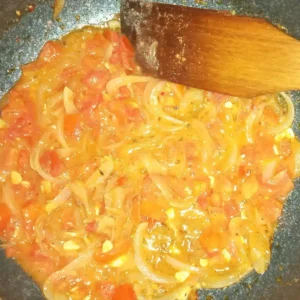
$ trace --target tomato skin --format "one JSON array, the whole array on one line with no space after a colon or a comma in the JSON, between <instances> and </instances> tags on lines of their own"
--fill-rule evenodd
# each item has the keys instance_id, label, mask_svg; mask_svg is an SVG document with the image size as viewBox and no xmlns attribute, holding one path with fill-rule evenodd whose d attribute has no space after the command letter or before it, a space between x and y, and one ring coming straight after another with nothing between
<instances>
[{"instance_id":1,"label":"tomato skin","mask_svg":"<svg viewBox=\"0 0 300 300\"><path fill-rule=\"evenodd\" d=\"M40 163L42 167L43 168L53 176L55 177L60 175L62 173L63 169L63 163L57 154L56 151L52 150L48 150L50 151L46 151L41 155L40 159Z\"/></svg>"},{"instance_id":2,"label":"tomato skin","mask_svg":"<svg viewBox=\"0 0 300 300\"><path fill-rule=\"evenodd\" d=\"M104 70L101 70L97 71L92 71L87 74L82 80L82 82L87 88L101 90L105 87L106 83L108 82L110 78L110 74L108 71Z\"/></svg>"},{"instance_id":3,"label":"tomato skin","mask_svg":"<svg viewBox=\"0 0 300 300\"><path fill-rule=\"evenodd\" d=\"M10 210L5 203L0 203L0 234L4 233L3 232L7 227L10 221L11 216L11 212Z\"/></svg>"},{"instance_id":4,"label":"tomato skin","mask_svg":"<svg viewBox=\"0 0 300 300\"><path fill-rule=\"evenodd\" d=\"M130 284L125 284L118 286L115 290L115 292L112 298L112 300L136 300L137 298L132 285Z\"/></svg>"}]
</instances>

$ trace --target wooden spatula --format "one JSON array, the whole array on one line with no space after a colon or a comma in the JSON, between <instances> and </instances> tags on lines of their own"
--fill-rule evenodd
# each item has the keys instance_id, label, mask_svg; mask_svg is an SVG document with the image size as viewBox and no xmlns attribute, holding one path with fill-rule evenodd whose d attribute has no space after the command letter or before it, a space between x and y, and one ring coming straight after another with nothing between
<instances>
[{"instance_id":1,"label":"wooden spatula","mask_svg":"<svg viewBox=\"0 0 300 300\"><path fill-rule=\"evenodd\" d=\"M136 49L136 57L144 72L156 77L182 84L215 92L248 98L280 91L300 89L300 42L284 33L274 26L262 19L239 16L234 16L228 12L224 12L132 0L122 0L121 9L121 24L122 32L126 34Z\"/></svg>"}]
</instances>

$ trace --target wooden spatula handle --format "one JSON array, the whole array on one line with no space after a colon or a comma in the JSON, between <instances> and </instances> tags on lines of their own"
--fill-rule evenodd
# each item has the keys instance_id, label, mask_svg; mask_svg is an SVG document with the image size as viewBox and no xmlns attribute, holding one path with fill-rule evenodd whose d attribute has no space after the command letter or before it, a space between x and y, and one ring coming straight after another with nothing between
<instances>
[{"instance_id":1,"label":"wooden spatula handle","mask_svg":"<svg viewBox=\"0 0 300 300\"><path fill-rule=\"evenodd\" d=\"M243 97L251 97L286 90L300 89L300 42L282 32L274 26L262 19L239 16L233 16L227 12L221 12L171 5L152 3L144 3L133 0L122 0L121 28L135 45L138 54L137 58L145 70L155 76L179 83L213 91Z\"/></svg>"}]
</instances>

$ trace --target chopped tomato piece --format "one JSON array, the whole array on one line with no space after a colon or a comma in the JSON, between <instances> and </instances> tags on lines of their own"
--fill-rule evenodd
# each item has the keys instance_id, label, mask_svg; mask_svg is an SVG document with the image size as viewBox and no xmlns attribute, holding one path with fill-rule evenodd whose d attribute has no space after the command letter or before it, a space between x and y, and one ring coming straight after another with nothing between
<instances>
[{"instance_id":1,"label":"chopped tomato piece","mask_svg":"<svg viewBox=\"0 0 300 300\"><path fill-rule=\"evenodd\" d=\"M10 137L14 139L18 137L24 137L28 136L30 137L33 133L35 129L34 126L32 118L29 116L24 115L16 120L11 126L8 131L9 138Z\"/></svg>"},{"instance_id":2,"label":"chopped tomato piece","mask_svg":"<svg viewBox=\"0 0 300 300\"><path fill-rule=\"evenodd\" d=\"M211 196L212 192L212 190L211 189L207 189L205 190L200 192L200 193L197 199L197 203L202 210L206 210L208 208L209 204L209 196Z\"/></svg>"},{"instance_id":3,"label":"chopped tomato piece","mask_svg":"<svg viewBox=\"0 0 300 300\"><path fill-rule=\"evenodd\" d=\"M115 290L114 294L112 298L112 300L136 300L137 298L132 285L130 284L125 284L118 286Z\"/></svg>"},{"instance_id":4,"label":"chopped tomato piece","mask_svg":"<svg viewBox=\"0 0 300 300\"><path fill-rule=\"evenodd\" d=\"M5 203L0 203L0 234L6 229L10 220L11 216L11 212L10 210Z\"/></svg>"},{"instance_id":5,"label":"chopped tomato piece","mask_svg":"<svg viewBox=\"0 0 300 300\"><path fill-rule=\"evenodd\" d=\"M120 54L123 66L126 70L133 71L135 69L135 65L132 57L129 56L128 53L123 52Z\"/></svg>"},{"instance_id":6,"label":"chopped tomato piece","mask_svg":"<svg viewBox=\"0 0 300 300\"><path fill-rule=\"evenodd\" d=\"M40 260L38 261L42 260L41 261L45 259L48 259L47 256L43 255L41 252L41 250L38 244L34 243L32 246L31 252L31 256L35 259L33 260Z\"/></svg>"},{"instance_id":7,"label":"chopped tomato piece","mask_svg":"<svg viewBox=\"0 0 300 300\"><path fill-rule=\"evenodd\" d=\"M280 154L284 157L287 157L291 155L292 153L292 143L290 139L284 139L280 141L279 146L279 150Z\"/></svg>"},{"instance_id":8,"label":"chopped tomato piece","mask_svg":"<svg viewBox=\"0 0 300 300\"><path fill-rule=\"evenodd\" d=\"M119 94L118 98L121 99L130 99L131 97L131 93L128 87L127 86L123 86L119 88Z\"/></svg>"},{"instance_id":9,"label":"chopped tomato piece","mask_svg":"<svg viewBox=\"0 0 300 300\"><path fill-rule=\"evenodd\" d=\"M166 217L161 221L158 220L147 216L142 216L141 219L143 222L147 222L148 224L148 228L149 230L153 229L156 225L161 225L161 223L163 223L166 219Z\"/></svg>"},{"instance_id":10,"label":"chopped tomato piece","mask_svg":"<svg viewBox=\"0 0 300 300\"><path fill-rule=\"evenodd\" d=\"M96 55L103 54L110 43L109 43L108 39L103 36L103 35L99 33L100 34L96 34L92 39L87 41L86 45L86 49L88 53L92 55Z\"/></svg>"},{"instance_id":11,"label":"chopped tomato piece","mask_svg":"<svg viewBox=\"0 0 300 300\"><path fill-rule=\"evenodd\" d=\"M23 215L26 223L33 225L35 224L35 222L40 215L44 212L43 206L37 203L33 202L32 202L28 204L22 209L22 211Z\"/></svg>"},{"instance_id":12,"label":"chopped tomato piece","mask_svg":"<svg viewBox=\"0 0 300 300\"><path fill-rule=\"evenodd\" d=\"M29 164L30 156L30 152L27 150L24 149L20 151L18 163L19 163L19 165L23 167Z\"/></svg>"},{"instance_id":13,"label":"chopped tomato piece","mask_svg":"<svg viewBox=\"0 0 300 300\"><path fill-rule=\"evenodd\" d=\"M276 222L281 215L283 206L283 203L274 199L264 199L259 202L259 209L268 220L273 223L274 222Z\"/></svg>"},{"instance_id":14,"label":"chopped tomato piece","mask_svg":"<svg viewBox=\"0 0 300 300\"><path fill-rule=\"evenodd\" d=\"M114 31L107 29L108 30L104 30L103 35L106 39L108 39L111 43L116 44L120 43L119 42L119 36L117 32L115 31Z\"/></svg>"},{"instance_id":15,"label":"chopped tomato piece","mask_svg":"<svg viewBox=\"0 0 300 300\"><path fill-rule=\"evenodd\" d=\"M274 196L277 197L281 197L285 196L294 188L294 184L287 171L283 170L278 173L269 180L268 183L263 186L269 194Z\"/></svg>"},{"instance_id":16,"label":"chopped tomato piece","mask_svg":"<svg viewBox=\"0 0 300 300\"><path fill-rule=\"evenodd\" d=\"M75 132L79 125L81 120L81 115L78 113L74 113L76 114L65 115L64 118L64 133L67 135L74 135Z\"/></svg>"},{"instance_id":17,"label":"chopped tomato piece","mask_svg":"<svg viewBox=\"0 0 300 300\"><path fill-rule=\"evenodd\" d=\"M197 203L201 209L206 210L208 208L209 204L207 196L205 193L201 193L200 197L199 195L197 199Z\"/></svg>"},{"instance_id":18,"label":"chopped tomato piece","mask_svg":"<svg viewBox=\"0 0 300 300\"><path fill-rule=\"evenodd\" d=\"M121 176L123 177L118 178L117 183L118 186L122 186L126 183L127 179L126 176Z\"/></svg>"},{"instance_id":19,"label":"chopped tomato piece","mask_svg":"<svg viewBox=\"0 0 300 300\"><path fill-rule=\"evenodd\" d=\"M225 204L224 209L226 214L229 219L235 216L239 213L239 207L234 200L231 200L229 201Z\"/></svg>"},{"instance_id":20,"label":"chopped tomato piece","mask_svg":"<svg viewBox=\"0 0 300 300\"><path fill-rule=\"evenodd\" d=\"M141 219L141 214L140 203L138 197L135 197L132 201L131 216L133 223L137 225L140 223Z\"/></svg>"},{"instance_id":21,"label":"chopped tomato piece","mask_svg":"<svg viewBox=\"0 0 300 300\"><path fill-rule=\"evenodd\" d=\"M103 299L102 298L106 300L112 300L112 298L115 292L116 286L115 284L109 281L102 281L96 283L96 289L98 293L99 293L101 297L99 298Z\"/></svg>"},{"instance_id":22,"label":"chopped tomato piece","mask_svg":"<svg viewBox=\"0 0 300 300\"><path fill-rule=\"evenodd\" d=\"M279 115L275 112L274 108L269 107L271 106L266 106L264 110L263 118L266 123L272 126L276 126L278 124L279 120Z\"/></svg>"},{"instance_id":23,"label":"chopped tomato piece","mask_svg":"<svg viewBox=\"0 0 300 300\"><path fill-rule=\"evenodd\" d=\"M122 125L126 123L127 119L127 114L126 107L123 101L117 100L112 100L114 101L109 101L107 104L108 109L111 113L115 115L118 120Z\"/></svg>"},{"instance_id":24,"label":"chopped tomato piece","mask_svg":"<svg viewBox=\"0 0 300 300\"><path fill-rule=\"evenodd\" d=\"M200 237L200 243L204 250L210 254L222 251L222 249L226 248L227 242L226 244L224 233L221 233L213 229L209 228L208 228L203 231L203 232Z\"/></svg>"},{"instance_id":25,"label":"chopped tomato piece","mask_svg":"<svg viewBox=\"0 0 300 300\"><path fill-rule=\"evenodd\" d=\"M82 81L84 85L85 85L89 88L94 89L99 89L99 90L103 89L107 82L109 81L110 77L110 73L106 70L100 70L98 71L92 71L87 74L83 79Z\"/></svg>"},{"instance_id":26,"label":"chopped tomato piece","mask_svg":"<svg viewBox=\"0 0 300 300\"><path fill-rule=\"evenodd\" d=\"M76 104L76 105L81 112L84 112L89 114L89 117L91 112L91 111L95 109L102 101L103 103L103 97L102 92L97 93L97 92L95 93L90 93L81 99L78 100Z\"/></svg>"},{"instance_id":27,"label":"chopped tomato piece","mask_svg":"<svg viewBox=\"0 0 300 300\"><path fill-rule=\"evenodd\" d=\"M50 62L52 61L61 54L62 50L62 46L59 42L53 41L48 41L44 46L41 51L39 55L39 59L46 62Z\"/></svg>"},{"instance_id":28,"label":"chopped tomato piece","mask_svg":"<svg viewBox=\"0 0 300 300\"><path fill-rule=\"evenodd\" d=\"M128 119L131 122L140 123L144 120L142 115L140 109L127 105L129 106L126 107Z\"/></svg>"},{"instance_id":29,"label":"chopped tomato piece","mask_svg":"<svg viewBox=\"0 0 300 300\"><path fill-rule=\"evenodd\" d=\"M115 246L112 250L106 253L103 253L101 248L95 251L94 256L94 258L97 262L102 263L108 263L116 259L120 256L125 254L130 250L132 246L132 242L130 240L126 240L122 242L121 242Z\"/></svg>"},{"instance_id":30,"label":"chopped tomato piece","mask_svg":"<svg viewBox=\"0 0 300 300\"><path fill-rule=\"evenodd\" d=\"M65 82L69 80L70 78L71 77L78 72L76 68L77 67L71 66L67 66L69 67L64 68L62 72L60 78L61 76L61 79Z\"/></svg>"},{"instance_id":31,"label":"chopped tomato piece","mask_svg":"<svg viewBox=\"0 0 300 300\"><path fill-rule=\"evenodd\" d=\"M96 232L97 228L97 222L95 221L93 221L89 223L85 226L85 230L88 232Z\"/></svg>"},{"instance_id":32,"label":"chopped tomato piece","mask_svg":"<svg viewBox=\"0 0 300 300\"><path fill-rule=\"evenodd\" d=\"M16 148L7 148L9 147L5 148L1 154L2 159L0 162L0 169L3 171L10 172L17 169L18 160L19 158L20 150Z\"/></svg>"},{"instance_id":33,"label":"chopped tomato piece","mask_svg":"<svg viewBox=\"0 0 300 300\"><path fill-rule=\"evenodd\" d=\"M165 201L156 200L150 199L152 200L144 200L140 203L140 207L141 215L148 218L154 219L159 222L161 222L165 221L166 217L166 213L165 212L168 207L168 203Z\"/></svg>"},{"instance_id":34,"label":"chopped tomato piece","mask_svg":"<svg viewBox=\"0 0 300 300\"><path fill-rule=\"evenodd\" d=\"M53 176L58 176L62 173L63 169L63 163L57 154L55 150L49 150L51 151L46 151L41 155L40 159L40 163L43 169L44 169L48 172Z\"/></svg>"},{"instance_id":35,"label":"chopped tomato piece","mask_svg":"<svg viewBox=\"0 0 300 300\"><path fill-rule=\"evenodd\" d=\"M120 48L121 52L125 52L131 55L132 57L134 54L134 49L131 43L128 38L124 35L121 35L120 40Z\"/></svg>"},{"instance_id":36,"label":"chopped tomato piece","mask_svg":"<svg viewBox=\"0 0 300 300\"><path fill-rule=\"evenodd\" d=\"M17 251L15 247L16 246L11 246L6 248L5 249L5 253L7 258L14 258L16 255Z\"/></svg>"}]
</instances>

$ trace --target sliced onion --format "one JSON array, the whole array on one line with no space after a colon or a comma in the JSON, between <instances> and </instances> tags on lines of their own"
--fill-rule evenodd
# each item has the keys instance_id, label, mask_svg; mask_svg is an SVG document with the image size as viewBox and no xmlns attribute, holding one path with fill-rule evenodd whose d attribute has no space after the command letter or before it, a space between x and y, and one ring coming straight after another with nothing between
<instances>
[{"instance_id":1,"label":"sliced onion","mask_svg":"<svg viewBox=\"0 0 300 300\"><path fill-rule=\"evenodd\" d=\"M170 201L171 200L174 198L174 194L172 190L167 183L166 179L162 176L156 175L150 175L150 177L154 183L155 183L158 188L162 193L166 199Z\"/></svg>"},{"instance_id":2,"label":"sliced onion","mask_svg":"<svg viewBox=\"0 0 300 300\"><path fill-rule=\"evenodd\" d=\"M264 103L256 107L255 107L246 120L245 129L247 141L252 144L253 144L253 127L256 120L260 119L260 118L263 113L265 106L265 104Z\"/></svg>"},{"instance_id":3,"label":"sliced onion","mask_svg":"<svg viewBox=\"0 0 300 300\"><path fill-rule=\"evenodd\" d=\"M274 176L277 165L277 160L275 159L273 159L267 162L263 162L262 175L262 180L265 184L266 183Z\"/></svg>"},{"instance_id":4,"label":"sliced onion","mask_svg":"<svg viewBox=\"0 0 300 300\"><path fill-rule=\"evenodd\" d=\"M144 91L143 98L143 103L146 109L148 114L154 116L153 120L158 120L159 118L163 118L163 119L173 123L176 124L182 125L187 124L186 122L168 115L164 111L162 105L159 101L159 95L161 91L165 86L167 82L154 79L148 83Z\"/></svg>"},{"instance_id":5,"label":"sliced onion","mask_svg":"<svg viewBox=\"0 0 300 300\"><path fill-rule=\"evenodd\" d=\"M63 100L63 97L60 92L59 94L56 94L52 97L47 99L46 101L47 109L55 109L53 108Z\"/></svg>"},{"instance_id":6,"label":"sliced onion","mask_svg":"<svg viewBox=\"0 0 300 300\"><path fill-rule=\"evenodd\" d=\"M198 267L193 266L180 261L168 255L165 258L167 263L173 267L173 268L178 270L181 271L187 271L192 273L201 274L205 274L204 270L203 270Z\"/></svg>"},{"instance_id":7,"label":"sliced onion","mask_svg":"<svg viewBox=\"0 0 300 300\"><path fill-rule=\"evenodd\" d=\"M87 192L85 187L83 183L79 181L74 181L70 186L70 187L72 191L77 197L80 201L88 214L92 214L91 210L89 205Z\"/></svg>"},{"instance_id":8,"label":"sliced onion","mask_svg":"<svg viewBox=\"0 0 300 300\"><path fill-rule=\"evenodd\" d=\"M54 287L53 280L54 280L61 277L74 276L75 274L75 270L81 268L85 266L91 261L93 257L94 251L98 246L98 242L90 246L85 250L79 254L79 256L62 269L56 272L51 274L46 280L43 286L43 291L47 299L53 299L53 294L54 296L53 290L55 290L55 285Z\"/></svg>"},{"instance_id":9,"label":"sliced onion","mask_svg":"<svg viewBox=\"0 0 300 300\"><path fill-rule=\"evenodd\" d=\"M94 172L92 174L87 180L85 184L86 187L89 188L93 188L104 181L110 176L114 169L114 164L112 160L113 159L108 159L99 166L101 167Z\"/></svg>"},{"instance_id":10,"label":"sliced onion","mask_svg":"<svg viewBox=\"0 0 300 300\"><path fill-rule=\"evenodd\" d=\"M63 8L65 4L65 0L55 0L54 6L53 17L54 20L57 19Z\"/></svg>"},{"instance_id":11,"label":"sliced onion","mask_svg":"<svg viewBox=\"0 0 300 300\"><path fill-rule=\"evenodd\" d=\"M39 245L40 249L44 252L48 251L47 250L45 242L44 242L46 237L45 230L43 224L45 221L47 217L47 215L45 214L41 214L37 219L35 223L34 230L36 243Z\"/></svg>"},{"instance_id":12,"label":"sliced onion","mask_svg":"<svg viewBox=\"0 0 300 300\"><path fill-rule=\"evenodd\" d=\"M146 86L143 93L143 104L147 110L147 113L151 115L154 108L151 108L150 106L150 100L153 94L153 91L156 86L157 88L157 86L160 81L156 79L152 79Z\"/></svg>"},{"instance_id":13,"label":"sliced onion","mask_svg":"<svg viewBox=\"0 0 300 300\"><path fill-rule=\"evenodd\" d=\"M211 151L213 151L215 148L215 143L208 131L206 127L203 123L198 120L193 120L191 124L192 128L194 129L205 146L207 148Z\"/></svg>"},{"instance_id":14,"label":"sliced onion","mask_svg":"<svg viewBox=\"0 0 300 300\"><path fill-rule=\"evenodd\" d=\"M151 77L139 76L135 76L131 75L133 76L123 76L115 78L109 81L106 86L106 89L109 95L114 96L117 94L120 87L128 85L128 84L137 83L147 82L151 80L152 79Z\"/></svg>"},{"instance_id":15,"label":"sliced onion","mask_svg":"<svg viewBox=\"0 0 300 300\"><path fill-rule=\"evenodd\" d=\"M54 177L42 169L41 165L40 164L40 156L47 144L51 143L50 138L53 133L54 132L48 131L43 135L41 139L36 146L32 151L30 157L30 164L31 168L37 172L42 178L49 181L53 183L60 184L65 183L68 179L68 178L65 174L65 178L61 177L63 176L58 177Z\"/></svg>"},{"instance_id":16,"label":"sliced onion","mask_svg":"<svg viewBox=\"0 0 300 300\"><path fill-rule=\"evenodd\" d=\"M278 126L269 126L268 129L270 133L277 134L283 131L291 126L294 120L295 116L295 109L293 103L291 99L285 92L279 94L285 99L287 106L287 113L284 120L280 121Z\"/></svg>"},{"instance_id":17,"label":"sliced onion","mask_svg":"<svg viewBox=\"0 0 300 300\"><path fill-rule=\"evenodd\" d=\"M173 117L166 114L164 114L163 117L164 119L171 122L175 124L184 125L188 123L186 122L181 120Z\"/></svg>"},{"instance_id":18,"label":"sliced onion","mask_svg":"<svg viewBox=\"0 0 300 300\"><path fill-rule=\"evenodd\" d=\"M60 157L65 158L69 157L78 150L75 148L66 148L64 149L56 149L56 152Z\"/></svg>"},{"instance_id":19,"label":"sliced onion","mask_svg":"<svg viewBox=\"0 0 300 300\"><path fill-rule=\"evenodd\" d=\"M19 204L17 203L15 199L15 195L11 185L7 183L3 185L2 192L2 200L7 206L10 210L13 216L18 219L19 222L22 223L23 219L21 212L21 208Z\"/></svg>"},{"instance_id":20,"label":"sliced onion","mask_svg":"<svg viewBox=\"0 0 300 300\"><path fill-rule=\"evenodd\" d=\"M160 130L168 132L174 132L182 130L186 127L186 124L184 124L177 126L166 126L161 124L159 128L160 128Z\"/></svg>"},{"instance_id":21,"label":"sliced onion","mask_svg":"<svg viewBox=\"0 0 300 300\"><path fill-rule=\"evenodd\" d=\"M160 163L152 156L148 154L144 154L141 158L142 161L149 174L158 174L163 175L167 174L167 169L164 165Z\"/></svg>"},{"instance_id":22,"label":"sliced onion","mask_svg":"<svg viewBox=\"0 0 300 300\"><path fill-rule=\"evenodd\" d=\"M153 298L153 300L187 300L192 290L192 289L190 285L183 285L168 293L162 296Z\"/></svg>"},{"instance_id":23,"label":"sliced onion","mask_svg":"<svg viewBox=\"0 0 300 300\"><path fill-rule=\"evenodd\" d=\"M141 223L137 228L136 233L134 239L134 258L136 265L139 270L145 277L153 282L165 284L173 284L178 283L178 282L175 277L167 275L164 275L158 272L153 271L149 265L148 267L148 265L143 258L142 247L143 242L143 238L146 233L148 227L148 223Z\"/></svg>"},{"instance_id":24,"label":"sliced onion","mask_svg":"<svg viewBox=\"0 0 300 300\"><path fill-rule=\"evenodd\" d=\"M51 175L43 170L40 164L40 153L41 151L40 146L37 146L37 148L33 150L30 156L30 162L31 168L37 172L42 178L49 181L53 183L62 184L60 183L64 183L68 180L65 178L60 178L58 177L56 178Z\"/></svg>"},{"instance_id":25,"label":"sliced onion","mask_svg":"<svg viewBox=\"0 0 300 300\"><path fill-rule=\"evenodd\" d=\"M102 146L103 149L108 150L116 149L122 146L125 142L126 141L119 141L121 142L110 144L111 145Z\"/></svg>"},{"instance_id":26,"label":"sliced onion","mask_svg":"<svg viewBox=\"0 0 300 300\"><path fill-rule=\"evenodd\" d=\"M248 265L245 265L241 266L236 270L230 273L227 273L223 275L218 275L208 274L207 278L201 281L204 285L205 283L205 288L210 289L223 288L231 285L238 282L249 273L254 269L250 266Z\"/></svg>"},{"instance_id":27,"label":"sliced onion","mask_svg":"<svg viewBox=\"0 0 300 300\"><path fill-rule=\"evenodd\" d=\"M230 146L229 144L228 154L226 158L226 162L222 164L223 171L227 171L229 170L236 165L238 157L238 150L239 152L238 146L236 143L232 142Z\"/></svg>"},{"instance_id":28,"label":"sliced onion","mask_svg":"<svg viewBox=\"0 0 300 300\"><path fill-rule=\"evenodd\" d=\"M63 130L64 124L63 116L60 116L58 119L56 129L57 140L59 141L64 148L69 148L68 144L65 138Z\"/></svg>"},{"instance_id":29,"label":"sliced onion","mask_svg":"<svg viewBox=\"0 0 300 300\"><path fill-rule=\"evenodd\" d=\"M114 47L112 43L109 43L109 44L105 53L103 60L104 63L108 63L109 62L114 50Z\"/></svg>"},{"instance_id":30,"label":"sliced onion","mask_svg":"<svg viewBox=\"0 0 300 300\"><path fill-rule=\"evenodd\" d=\"M46 205L46 210L49 214L50 213L57 208L62 205L65 201L69 199L71 195L71 191L69 187L67 186L66 185L61 191L55 198Z\"/></svg>"},{"instance_id":31,"label":"sliced onion","mask_svg":"<svg viewBox=\"0 0 300 300\"><path fill-rule=\"evenodd\" d=\"M121 27L121 25L120 21L116 19L111 19L113 20L108 21L108 24L109 28L114 29L114 30L117 29Z\"/></svg>"},{"instance_id":32,"label":"sliced onion","mask_svg":"<svg viewBox=\"0 0 300 300\"><path fill-rule=\"evenodd\" d=\"M72 91L67 86L64 88L63 95L63 100L65 109L67 114L74 114L78 112L77 108L75 107L74 100L74 95Z\"/></svg>"}]
</instances>

